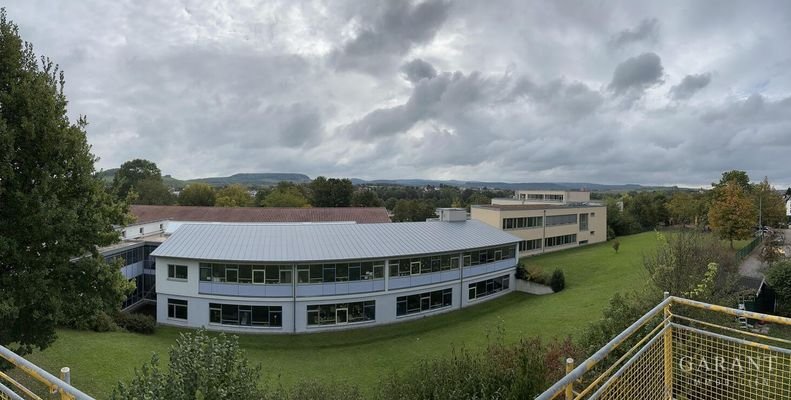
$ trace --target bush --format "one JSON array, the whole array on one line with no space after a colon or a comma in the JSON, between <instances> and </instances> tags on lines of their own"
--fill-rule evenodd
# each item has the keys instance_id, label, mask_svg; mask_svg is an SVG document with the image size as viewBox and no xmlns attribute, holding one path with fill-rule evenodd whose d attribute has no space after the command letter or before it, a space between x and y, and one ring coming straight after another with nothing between
<instances>
[{"instance_id":1,"label":"bush","mask_svg":"<svg viewBox=\"0 0 791 400\"><path fill-rule=\"evenodd\" d=\"M618 240L614 240L612 244L612 247L616 253L618 253L620 246L620 242Z\"/></svg>"},{"instance_id":2,"label":"bush","mask_svg":"<svg viewBox=\"0 0 791 400\"><path fill-rule=\"evenodd\" d=\"M565 287L565 277L563 271L559 269L553 270L550 280L550 286L554 292L558 292L562 291Z\"/></svg>"},{"instance_id":3,"label":"bush","mask_svg":"<svg viewBox=\"0 0 791 400\"><path fill-rule=\"evenodd\" d=\"M170 400L217 399L259 399L266 398L258 386L260 378L260 366L251 367L244 353L240 348L236 336L227 336L222 333L216 336L210 336L204 329L191 333L182 334L169 351L169 364L167 368L160 367L158 356L154 354L151 361L143 365L142 370L135 370L135 376L130 383L119 383L112 393L111 399L125 400L166 399Z\"/></svg>"},{"instance_id":4,"label":"bush","mask_svg":"<svg viewBox=\"0 0 791 400\"><path fill-rule=\"evenodd\" d=\"M529 278L527 270L524 265L519 264L516 268L515 277L517 279L525 280L529 280Z\"/></svg>"},{"instance_id":5,"label":"bush","mask_svg":"<svg viewBox=\"0 0 791 400\"><path fill-rule=\"evenodd\" d=\"M776 263L770 267L766 274L766 283L772 288L776 294L778 308L778 312L783 315L791 315L791 261L785 261Z\"/></svg>"},{"instance_id":6,"label":"bush","mask_svg":"<svg viewBox=\"0 0 791 400\"><path fill-rule=\"evenodd\" d=\"M540 266L535 265L527 266L527 278L526 280L540 284L547 284L547 277L543 270Z\"/></svg>"},{"instance_id":7,"label":"bush","mask_svg":"<svg viewBox=\"0 0 791 400\"><path fill-rule=\"evenodd\" d=\"M451 357L433 360L425 360L412 367L397 373L388 375L379 386L378 400L431 399L532 399L553 383L564 375L564 361L566 357L578 358L581 354L578 348L568 339L564 341L543 342L537 338L528 338L511 345L504 345L501 339L489 345L483 351L475 352L466 350L454 351Z\"/></svg>"},{"instance_id":8,"label":"bush","mask_svg":"<svg viewBox=\"0 0 791 400\"><path fill-rule=\"evenodd\" d=\"M154 318L148 315L118 312L115 316L115 323L120 327L129 331L144 334L153 334L155 330L156 322Z\"/></svg>"},{"instance_id":9,"label":"bush","mask_svg":"<svg viewBox=\"0 0 791 400\"><path fill-rule=\"evenodd\" d=\"M103 332L116 331L117 327L112 318L104 312L98 312L94 317L92 325L92 329L97 332Z\"/></svg>"}]
</instances>

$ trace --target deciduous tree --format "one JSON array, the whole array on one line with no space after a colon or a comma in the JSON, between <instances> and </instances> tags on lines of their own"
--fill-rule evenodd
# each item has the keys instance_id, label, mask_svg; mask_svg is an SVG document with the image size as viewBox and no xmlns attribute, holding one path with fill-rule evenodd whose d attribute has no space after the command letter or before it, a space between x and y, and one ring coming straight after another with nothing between
<instances>
[{"instance_id":1,"label":"deciduous tree","mask_svg":"<svg viewBox=\"0 0 791 400\"><path fill-rule=\"evenodd\" d=\"M138 181L130 192L128 198L133 204L154 205L170 205L175 203L175 197L164 184L161 179L151 177Z\"/></svg>"},{"instance_id":2,"label":"deciduous tree","mask_svg":"<svg viewBox=\"0 0 791 400\"><path fill-rule=\"evenodd\" d=\"M216 199L216 194L212 186L205 183L193 183L188 185L179 193L178 200L179 204L185 206L214 206Z\"/></svg>"},{"instance_id":3,"label":"deciduous tree","mask_svg":"<svg viewBox=\"0 0 791 400\"><path fill-rule=\"evenodd\" d=\"M382 207L383 203L379 198L374 191L363 189L355 192L352 196L351 205L355 207Z\"/></svg>"},{"instance_id":4,"label":"deciduous tree","mask_svg":"<svg viewBox=\"0 0 791 400\"><path fill-rule=\"evenodd\" d=\"M124 199L137 184L142 181L152 179L160 181L162 180L161 172L154 162L142 159L135 159L123 163L120 168L116 173L113 180L113 187L120 199Z\"/></svg>"},{"instance_id":5,"label":"deciduous tree","mask_svg":"<svg viewBox=\"0 0 791 400\"><path fill-rule=\"evenodd\" d=\"M97 247L112 244L119 236L112 226L125 223L126 208L104 190L103 184L95 175L95 158L90 152L85 133L86 120L69 121L66 108L67 100L63 92L65 77L51 61L37 59L30 44L23 42L15 25L7 19L5 10L0 10L0 343L24 355L34 348L46 348L55 338L55 326L63 316L90 319L99 311L119 306L125 282L118 269L107 265L97 252ZM83 255L82 261L73 264L70 259Z\"/></svg>"},{"instance_id":6,"label":"deciduous tree","mask_svg":"<svg viewBox=\"0 0 791 400\"><path fill-rule=\"evenodd\" d=\"M237 184L232 184L219 190L217 194L215 205L219 207L243 207L252 205L253 198L244 186Z\"/></svg>"},{"instance_id":7,"label":"deciduous tree","mask_svg":"<svg viewBox=\"0 0 791 400\"><path fill-rule=\"evenodd\" d=\"M766 226L777 227L778 224L787 220L785 202L782 195L770 184L766 176L764 180L754 185L752 189L753 201L760 218L762 224Z\"/></svg>"},{"instance_id":8,"label":"deciduous tree","mask_svg":"<svg viewBox=\"0 0 791 400\"><path fill-rule=\"evenodd\" d=\"M729 240L732 249L734 240L751 238L756 221L753 203L743 188L739 183L731 181L726 183L717 195L709 210L708 218L709 222L721 238Z\"/></svg>"},{"instance_id":9,"label":"deciduous tree","mask_svg":"<svg viewBox=\"0 0 791 400\"><path fill-rule=\"evenodd\" d=\"M312 193L312 200L311 202L314 207L346 207L350 206L354 189L351 180L347 179L327 178L320 176L312 181L309 186Z\"/></svg>"},{"instance_id":10,"label":"deciduous tree","mask_svg":"<svg viewBox=\"0 0 791 400\"><path fill-rule=\"evenodd\" d=\"M309 207L310 205L307 199L295 184L287 182L281 182L265 197L260 205L264 207Z\"/></svg>"}]
</instances>

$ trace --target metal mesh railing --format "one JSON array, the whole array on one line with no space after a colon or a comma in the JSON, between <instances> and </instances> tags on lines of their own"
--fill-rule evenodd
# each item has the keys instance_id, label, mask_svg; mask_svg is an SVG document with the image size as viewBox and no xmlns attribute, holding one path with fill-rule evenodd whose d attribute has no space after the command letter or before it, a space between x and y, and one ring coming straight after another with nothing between
<instances>
[{"instance_id":1,"label":"metal mesh railing","mask_svg":"<svg viewBox=\"0 0 791 400\"><path fill-rule=\"evenodd\" d=\"M791 325L791 319L717 306L675 297L668 297L658 305L537 398L541 400L559 399L656 400L738 400L791 399L791 340L769 335ZM746 318L758 322L747 329L737 320Z\"/></svg>"}]
</instances>

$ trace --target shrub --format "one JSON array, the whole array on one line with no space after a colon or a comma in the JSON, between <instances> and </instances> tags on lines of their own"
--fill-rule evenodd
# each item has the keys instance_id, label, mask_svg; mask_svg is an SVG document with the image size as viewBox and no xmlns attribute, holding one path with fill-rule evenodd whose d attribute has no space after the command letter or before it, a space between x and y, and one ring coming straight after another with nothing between
<instances>
[{"instance_id":1,"label":"shrub","mask_svg":"<svg viewBox=\"0 0 791 400\"><path fill-rule=\"evenodd\" d=\"M117 329L117 327L112 318L104 312L99 311L93 319L92 329L97 332L104 332L113 331Z\"/></svg>"},{"instance_id":2,"label":"shrub","mask_svg":"<svg viewBox=\"0 0 791 400\"><path fill-rule=\"evenodd\" d=\"M144 334L153 334L155 330L156 322L154 318L148 315L140 314L118 312L115 316L115 323L120 327L132 332Z\"/></svg>"},{"instance_id":3,"label":"shrub","mask_svg":"<svg viewBox=\"0 0 791 400\"><path fill-rule=\"evenodd\" d=\"M533 282L541 284L547 284L547 277L543 270L540 266L535 265L527 266L527 280Z\"/></svg>"},{"instance_id":4,"label":"shrub","mask_svg":"<svg viewBox=\"0 0 791 400\"><path fill-rule=\"evenodd\" d=\"M582 354L570 339L546 343L537 338L528 338L511 345L504 345L501 339L488 345L484 351L474 352L463 349L454 351L449 358L422 361L416 365L399 373L388 375L379 386L378 400L431 399L531 399L564 375L564 361L566 357L578 357Z\"/></svg>"},{"instance_id":5,"label":"shrub","mask_svg":"<svg viewBox=\"0 0 791 400\"><path fill-rule=\"evenodd\" d=\"M612 247L616 253L618 253L620 246L620 242L618 240L614 240L612 244Z\"/></svg>"},{"instance_id":6,"label":"shrub","mask_svg":"<svg viewBox=\"0 0 791 400\"><path fill-rule=\"evenodd\" d=\"M565 287L565 277L563 271L559 269L553 270L550 280L550 287L552 288L553 292L557 292L562 291Z\"/></svg>"},{"instance_id":7,"label":"shrub","mask_svg":"<svg viewBox=\"0 0 791 400\"><path fill-rule=\"evenodd\" d=\"M766 283L775 291L778 305L778 311L783 315L791 315L791 261L777 262L768 269L766 276Z\"/></svg>"},{"instance_id":8,"label":"shrub","mask_svg":"<svg viewBox=\"0 0 791 400\"><path fill-rule=\"evenodd\" d=\"M167 368L160 368L158 356L154 354L150 362L143 365L142 370L135 370L135 377L127 384L120 382L113 392L111 399L137 400L152 399L187 400L200 399L210 400L217 399L259 399L266 398L258 386L260 375L260 366L250 366L244 352L240 349L237 336L227 336L222 333L216 336L210 336L204 329L191 333L182 334L169 351L169 364Z\"/></svg>"},{"instance_id":9,"label":"shrub","mask_svg":"<svg viewBox=\"0 0 791 400\"><path fill-rule=\"evenodd\" d=\"M529 280L529 276L527 270L524 265L520 264L516 267L515 278L518 279L525 280Z\"/></svg>"}]
</instances>

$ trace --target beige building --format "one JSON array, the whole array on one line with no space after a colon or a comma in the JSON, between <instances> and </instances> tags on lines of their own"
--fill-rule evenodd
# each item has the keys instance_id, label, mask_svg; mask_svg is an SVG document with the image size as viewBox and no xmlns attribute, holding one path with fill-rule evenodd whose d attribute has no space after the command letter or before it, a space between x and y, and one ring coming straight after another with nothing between
<instances>
[{"instance_id":1,"label":"beige building","mask_svg":"<svg viewBox=\"0 0 791 400\"><path fill-rule=\"evenodd\" d=\"M525 256L566 249L582 245L604 242L607 236L607 227L606 206L590 202L590 192L524 190L516 192L515 198L505 199L493 199L491 205L479 205L471 207L471 218L506 231L522 239L519 244L519 256Z\"/></svg>"}]
</instances>

